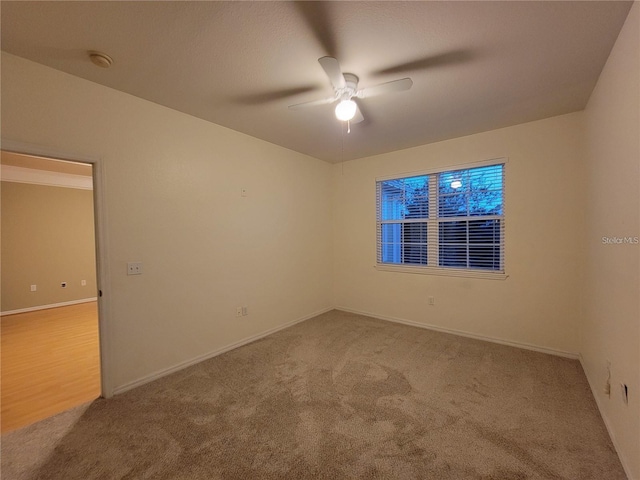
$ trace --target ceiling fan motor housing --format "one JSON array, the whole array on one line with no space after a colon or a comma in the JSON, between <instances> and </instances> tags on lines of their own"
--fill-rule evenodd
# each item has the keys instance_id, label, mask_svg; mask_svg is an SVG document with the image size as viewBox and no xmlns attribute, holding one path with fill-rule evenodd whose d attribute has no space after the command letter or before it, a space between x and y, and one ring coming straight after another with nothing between
<instances>
[{"instance_id":1,"label":"ceiling fan motor housing","mask_svg":"<svg viewBox=\"0 0 640 480\"><path fill-rule=\"evenodd\" d=\"M343 74L345 81L345 85L342 90L342 92L338 92L340 97L349 99L356 95L359 78L355 75L350 73L345 73Z\"/></svg>"}]
</instances>

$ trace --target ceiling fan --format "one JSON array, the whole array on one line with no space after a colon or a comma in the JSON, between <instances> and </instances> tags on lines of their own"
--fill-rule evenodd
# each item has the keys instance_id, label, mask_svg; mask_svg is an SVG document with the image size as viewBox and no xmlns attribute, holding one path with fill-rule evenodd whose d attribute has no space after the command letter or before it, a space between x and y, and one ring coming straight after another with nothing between
<instances>
[{"instance_id":1,"label":"ceiling fan","mask_svg":"<svg viewBox=\"0 0 640 480\"><path fill-rule=\"evenodd\" d=\"M361 89L358 88L358 77L350 73L343 73L337 60L329 55L317 59L328 77L334 90L334 94L330 97L318 100L291 105L288 108L293 110L338 102L335 109L335 114L338 120L358 123L364 120L355 99L362 99L393 92L405 91L412 87L413 81L409 78L404 78Z\"/></svg>"}]
</instances>

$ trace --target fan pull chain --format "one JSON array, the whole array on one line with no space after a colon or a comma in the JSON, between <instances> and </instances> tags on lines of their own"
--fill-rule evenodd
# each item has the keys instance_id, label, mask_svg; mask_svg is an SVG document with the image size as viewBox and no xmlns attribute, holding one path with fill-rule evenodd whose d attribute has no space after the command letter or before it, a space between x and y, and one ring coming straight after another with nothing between
<instances>
[{"instance_id":1,"label":"fan pull chain","mask_svg":"<svg viewBox=\"0 0 640 480\"><path fill-rule=\"evenodd\" d=\"M350 120L347 120L347 134L349 134L351 130L350 129Z\"/></svg>"}]
</instances>

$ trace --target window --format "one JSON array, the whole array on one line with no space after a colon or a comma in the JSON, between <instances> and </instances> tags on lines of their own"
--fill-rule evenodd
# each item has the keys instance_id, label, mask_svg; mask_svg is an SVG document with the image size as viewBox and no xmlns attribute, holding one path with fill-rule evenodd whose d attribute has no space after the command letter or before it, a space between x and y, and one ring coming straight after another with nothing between
<instances>
[{"instance_id":1,"label":"window","mask_svg":"<svg viewBox=\"0 0 640 480\"><path fill-rule=\"evenodd\" d=\"M382 180L377 182L377 265L421 267L425 273L472 271L504 274L504 164L491 164L479 167L437 172L407 177Z\"/></svg>"},{"instance_id":2,"label":"window","mask_svg":"<svg viewBox=\"0 0 640 480\"><path fill-rule=\"evenodd\" d=\"M398 264L427 265L427 234L429 211L429 176L417 176L378 182L378 199L379 241L380 247L379 262L384 263Z\"/></svg>"}]
</instances>

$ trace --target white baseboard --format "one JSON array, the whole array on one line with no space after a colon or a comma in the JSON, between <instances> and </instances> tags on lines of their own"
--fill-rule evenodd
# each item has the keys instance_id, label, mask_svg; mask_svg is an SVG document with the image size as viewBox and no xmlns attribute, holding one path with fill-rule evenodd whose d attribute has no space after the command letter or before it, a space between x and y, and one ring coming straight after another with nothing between
<instances>
[{"instance_id":1,"label":"white baseboard","mask_svg":"<svg viewBox=\"0 0 640 480\"><path fill-rule=\"evenodd\" d=\"M618 446L614 432L603 410L601 402L596 392L600 391L596 389L589 376L585 367L583 358L581 354L579 354L579 360L584 373L586 377L600 414L609 435L622 465L626 475L629 480L638 480L633 477L624 456Z\"/></svg>"},{"instance_id":2,"label":"white baseboard","mask_svg":"<svg viewBox=\"0 0 640 480\"><path fill-rule=\"evenodd\" d=\"M133 381L114 388L113 392L114 396L176 372L188 367L242 346L260 339L284 329L335 309L333 307L329 307L313 313L259 333L213 351L193 358L175 365L155 372Z\"/></svg>"},{"instance_id":3,"label":"white baseboard","mask_svg":"<svg viewBox=\"0 0 640 480\"><path fill-rule=\"evenodd\" d=\"M42 310L55 308L97 301L97 297L88 298L70 301L53 304L43 305L8 311L0 312L0 316L6 316L15 314L24 313Z\"/></svg>"},{"instance_id":4,"label":"white baseboard","mask_svg":"<svg viewBox=\"0 0 640 480\"><path fill-rule=\"evenodd\" d=\"M379 315L374 313L361 311L344 307L336 306L337 310L368 316L374 318L436 331L490 342L510 346L539 352L572 359L578 359L579 355L576 353L553 349L525 343L471 333L459 330L446 328L429 324L393 317Z\"/></svg>"}]
</instances>

